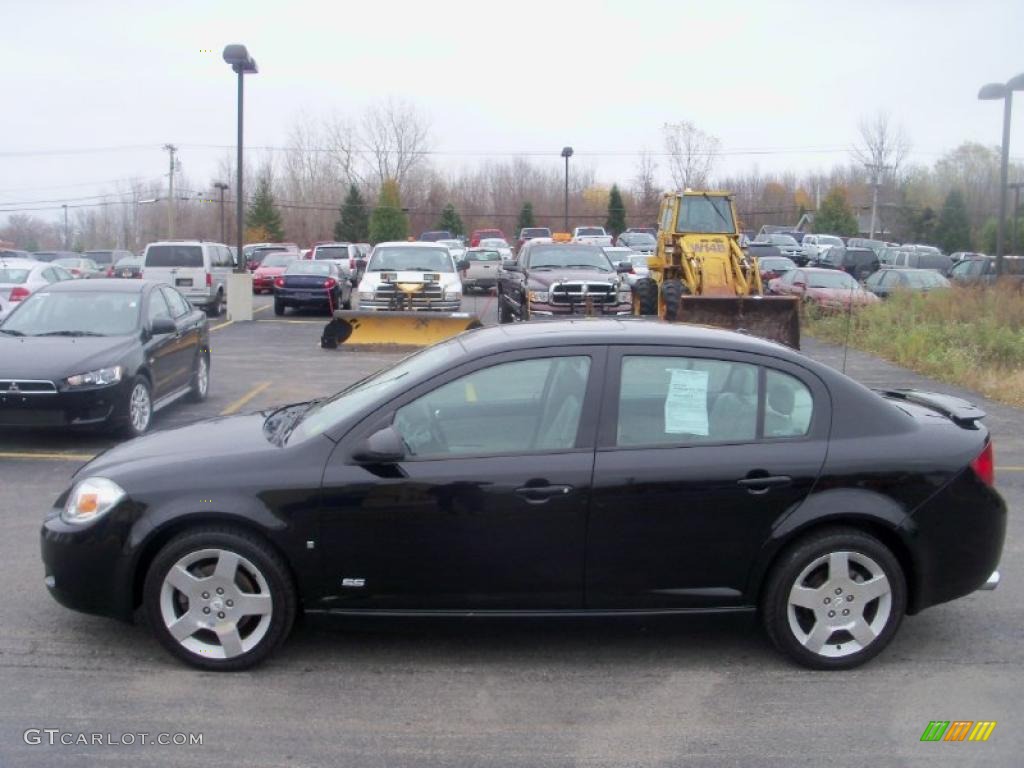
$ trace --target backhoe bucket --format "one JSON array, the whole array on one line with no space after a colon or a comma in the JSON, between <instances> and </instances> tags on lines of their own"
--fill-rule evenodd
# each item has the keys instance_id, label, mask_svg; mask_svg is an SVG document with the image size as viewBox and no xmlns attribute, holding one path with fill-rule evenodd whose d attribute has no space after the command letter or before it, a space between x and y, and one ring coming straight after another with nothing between
<instances>
[{"instance_id":1,"label":"backhoe bucket","mask_svg":"<svg viewBox=\"0 0 1024 768\"><path fill-rule=\"evenodd\" d=\"M336 310L331 321L326 326L321 341L321 347L334 349L341 343L352 345L375 345L428 346L447 339L469 329L481 327L480 319L469 313L450 313L426 311L376 311Z\"/></svg>"},{"instance_id":2,"label":"backhoe bucket","mask_svg":"<svg viewBox=\"0 0 1024 768\"><path fill-rule=\"evenodd\" d=\"M800 348L800 303L797 297L773 297L751 296L718 297L686 295L682 297L678 317L666 319L689 323L708 325L743 332L782 343L794 349Z\"/></svg>"}]
</instances>

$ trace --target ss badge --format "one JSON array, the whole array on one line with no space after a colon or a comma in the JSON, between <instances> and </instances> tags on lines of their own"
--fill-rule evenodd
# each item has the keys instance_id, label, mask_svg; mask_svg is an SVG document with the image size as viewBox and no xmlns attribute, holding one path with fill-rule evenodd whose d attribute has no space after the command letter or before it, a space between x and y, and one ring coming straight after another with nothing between
<instances>
[{"instance_id":1,"label":"ss badge","mask_svg":"<svg viewBox=\"0 0 1024 768\"><path fill-rule=\"evenodd\" d=\"M361 588L365 586L365 578L342 578L342 588Z\"/></svg>"}]
</instances>

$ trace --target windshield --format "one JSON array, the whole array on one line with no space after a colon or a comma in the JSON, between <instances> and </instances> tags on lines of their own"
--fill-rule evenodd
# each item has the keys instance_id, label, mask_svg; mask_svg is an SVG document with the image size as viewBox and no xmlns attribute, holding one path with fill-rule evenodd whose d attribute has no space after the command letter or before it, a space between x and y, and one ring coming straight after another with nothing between
<instances>
[{"instance_id":1,"label":"windshield","mask_svg":"<svg viewBox=\"0 0 1024 768\"><path fill-rule=\"evenodd\" d=\"M58 258L60 259L55 259L52 263L62 266L67 267L78 268L81 263L81 259L71 258Z\"/></svg>"},{"instance_id":2,"label":"windshield","mask_svg":"<svg viewBox=\"0 0 1024 768\"><path fill-rule=\"evenodd\" d=\"M287 275L303 275L326 276L331 275L331 265L328 263L305 260L293 260L289 263L285 273Z\"/></svg>"},{"instance_id":3,"label":"windshield","mask_svg":"<svg viewBox=\"0 0 1024 768\"><path fill-rule=\"evenodd\" d=\"M451 256L446 248L387 246L389 247L375 249L367 266L368 272L397 271L454 272Z\"/></svg>"},{"instance_id":4,"label":"windshield","mask_svg":"<svg viewBox=\"0 0 1024 768\"><path fill-rule=\"evenodd\" d=\"M817 237L819 245L820 244L839 246L844 246L843 241L838 237L827 235L818 235Z\"/></svg>"},{"instance_id":5,"label":"windshield","mask_svg":"<svg viewBox=\"0 0 1024 768\"><path fill-rule=\"evenodd\" d=\"M595 227L581 227L577 229L577 236L603 236L606 234L603 228Z\"/></svg>"},{"instance_id":6,"label":"windshield","mask_svg":"<svg viewBox=\"0 0 1024 768\"><path fill-rule=\"evenodd\" d=\"M494 262L501 261L501 255L496 251L477 251L471 250L466 253L465 258L469 261Z\"/></svg>"},{"instance_id":7,"label":"windshield","mask_svg":"<svg viewBox=\"0 0 1024 768\"><path fill-rule=\"evenodd\" d=\"M345 246L322 246L317 248L314 252L314 259L318 259L323 260L328 259L332 260L337 259L349 259L349 249L347 245ZM269 264L269 260L264 260L263 264Z\"/></svg>"},{"instance_id":8,"label":"windshield","mask_svg":"<svg viewBox=\"0 0 1024 768\"><path fill-rule=\"evenodd\" d=\"M608 257L601 248L594 246L579 246L566 245L562 246L540 246L530 250L528 267L535 270L540 269L587 268L605 272L612 272L612 267Z\"/></svg>"},{"instance_id":9,"label":"windshield","mask_svg":"<svg viewBox=\"0 0 1024 768\"><path fill-rule=\"evenodd\" d=\"M203 267L202 247L195 245L150 245L146 252L145 259L145 267L178 267L199 268Z\"/></svg>"},{"instance_id":10,"label":"windshield","mask_svg":"<svg viewBox=\"0 0 1024 768\"><path fill-rule=\"evenodd\" d=\"M347 416L357 415L375 400L383 401L396 394L411 381L426 375L435 370L439 371L450 366L451 362L461 351L461 345L453 339L424 349L402 360L392 367L377 372L333 396L316 404L305 414L294 430L289 441L298 441L320 434Z\"/></svg>"},{"instance_id":11,"label":"windshield","mask_svg":"<svg viewBox=\"0 0 1024 768\"><path fill-rule=\"evenodd\" d=\"M31 270L27 268L20 268L9 267L5 268L0 268L0 284L21 284L26 282Z\"/></svg>"},{"instance_id":12,"label":"windshield","mask_svg":"<svg viewBox=\"0 0 1024 768\"><path fill-rule=\"evenodd\" d=\"M524 228L521 233L521 238L551 237L551 231L547 228Z\"/></svg>"},{"instance_id":13,"label":"windshield","mask_svg":"<svg viewBox=\"0 0 1024 768\"><path fill-rule=\"evenodd\" d=\"M121 259L116 263L115 268L123 268L140 266L142 263L142 259L137 257L126 257Z\"/></svg>"},{"instance_id":14,"label":"windshield","mask_svg":"<svg viewBox=\"0 0 1024 768\"><path fill-rule=\"evenodd\" d=\"M799 245L793 236L781 234L773 234L769 236L769 242L776 245L795 246Z\"/></svg>"},{"instance_id":15,"label":"windshield","mask_svg":"<svg viewBox=\"0 0 1024 768\"><path fill-rule=\"evenodd\" d=\"M775 271L789 271L796 268L795 262L785 257L767 257L759 260L759 264L762 269L769 269Z\"/></svg>"},{"instance_id":16,"label":"windshield","mask_svg":"<svg viewBox=\"0 0 1024 768\"><path fill-rule=\"evenodd\" d=\"M835 272L808 273L808 285L812 288L849 289L859 288L856 282L847 272Z\"/></svg>"},{"instance_id":17,"label":"windshield","mask_svg":"<svg viewBox=\"0 0 1024 768\"><path fill-rule=\"evenodd\" d=\"M271 253L264 258L261 263L263 267L279 267L286 266L297 259L297 254L281 253Z\"/></svg>"},{"instance_id":18,"label":"windshield","mask_svg":"<svg viewBox=\"0 0 1024 768\"><path fill-rule=\"evenodd\" d=\"M685 195L681 199L677 224L677 231L682 232L707 233L735 233L735 227L732 217L731 205L728 198L722 197Z\"/></svg>"},{"instance_id":19,"label":"windshield","mask_svg":"<svg viewBox=\"0 0 1024 768\"><path fill-rule=\"evenodd\" d=\"M480 246L491 248L508 248L509 244L504 239L496 238L486 238L480 240Z\"/></svg>"},{"instance_id":20,"label":"windshield","mask_svg":"<svg viewBox=\"0 0 1024 768\"><path fill-rule=\"evenodd\" d=\"M12 313L0 327L1 330L16 331L26 336L51 335L63 332L72 334L114 336L128 335L137 330L141 295L137 292L110 292L94 291L52 292L44 290L35 293L23 301L18 309Z\"/></svg>"},{"instance_id":21,"label":"windshield","mask_svg":"<svg viewBox=\"0 0 1024 768\"><path fill-rule=\"evenodd\" d=\"M928 270L924 270L919 272L904 272L903 276L911 286L925 288L946 287L950 285L948 281L944 276L934 271Z\"/></svg>"},{"instance_id":22,"label":"windshield","mask_svg":"<svg viewBox=\"0 0 1024 768\"><path fill-rule=\"evenodd\" d=\"M631 247L642 246L646 246L655 247L657 242L656 238L648 234L642 233L628 233L620 236L620 240L627 245Z\"/></svg>"},{"instance_id":23,"label":"windshield","mask_svg":"<svg viewBox=\"0 0 1024 768\"><path fill-rule=\"evenodd\" d=\"M96 250L94 251L87 251L84 253L85 257L92 259L97 265L110 265L113 261L113 250Z\"/></svg>"}]
</instances>

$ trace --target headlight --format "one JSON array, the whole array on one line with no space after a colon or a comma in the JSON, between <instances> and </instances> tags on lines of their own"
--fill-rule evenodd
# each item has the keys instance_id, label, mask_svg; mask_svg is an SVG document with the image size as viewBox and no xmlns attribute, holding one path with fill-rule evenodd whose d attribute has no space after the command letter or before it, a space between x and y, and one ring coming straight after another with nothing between
<instances>
[{"instance_id":1,"label":"headlight","mask_svg":"<svg viewBox=\"0 0 1024 768\"><path fill-rule=\"evenodd\" d=\"M67 384L72 387L87 386L99 386L113 384L121 381L124 371L123 366L115 366L96 370L85 373L73 375L67 378Z\"/></svg>"},{"instance_id":2,"label":"headlight","mask_svg":"<svg viewBox=\"0 0 1024 768\"><path fill-rule=\"evenodd\" d=\"M126 496L125 492L115 483L105 478L99 477L91 477L80 482L72 489L60 518L65 522L73 524L84 524L100 517L108 512Z\"/></svg>"},{"instance_id":3,"label":"headlight","mask_svg":"<svg viewBox=\"0 0 1024 768\"><path fill-rule=\"evenodd\" d=\"M548 303L549 297L548 292L542 291L530 291L528 295L529 301L533 302L542 303Z\"/></svg>"},{"instance_id":4,"label":"headlight","mask_svg":"<svg viewBox=\"0 0 1024 768\"><path fill-rule=\"evenodd\" d=\"M360 300L373 300L375 297L375 293L372 291L360 291L358 294Z\"/></svg>"},{"instance_id":5,"label":"headlight","mask_svg":"<svg viewBox=\"0 0 1024 768\"><path fill-rule=\"evenodd\" d=\"M449 301L461 300L462 296L461 291L445 291L445 299Z\"/></svg>"}]
</instances>

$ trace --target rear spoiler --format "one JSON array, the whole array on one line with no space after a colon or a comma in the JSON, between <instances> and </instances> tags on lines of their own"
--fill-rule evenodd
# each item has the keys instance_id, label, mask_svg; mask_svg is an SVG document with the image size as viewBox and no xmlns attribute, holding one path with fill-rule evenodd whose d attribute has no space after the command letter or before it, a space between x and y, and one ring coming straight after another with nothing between
<instances>
[{"instance_id":1,"label":"rear spoiler","mask_svg":"<svg viewBox=\"0 0 1024 768\"><path fill-rule=\"evenodd\" d=\"M888 390L878 390L880 394L886 397L903 400L927 407L940 413L950 419L960 427L973 429L978 427L976 422L986 417L986 413L964 399L953 396L932 392L909 389L892 389Z\"/></svg>"}]
</instances>

